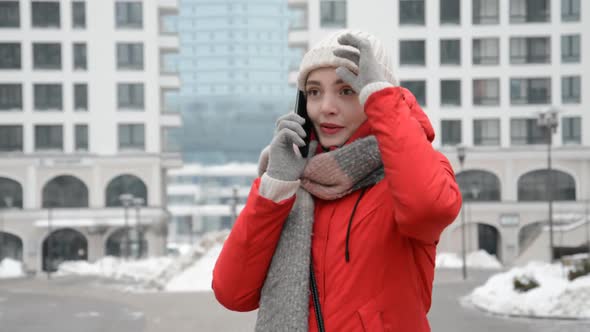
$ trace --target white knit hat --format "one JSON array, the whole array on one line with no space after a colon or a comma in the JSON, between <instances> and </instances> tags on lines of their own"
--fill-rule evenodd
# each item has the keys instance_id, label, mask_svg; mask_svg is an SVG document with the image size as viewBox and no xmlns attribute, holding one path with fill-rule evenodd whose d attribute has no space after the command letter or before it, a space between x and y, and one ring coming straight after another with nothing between
<instances>
[{"instance_id":1,"label":"white knit hat","mask_svg":"<svg viewBox=\"0 0 590 332\"><path fill-rule=\"evenodd\" d=\"M393 73L392 58L389 51L383 47L382 43L375 37L368 33L356 30L341 30L322 40L316 44L304 55L300 65L297 82L299 90L304 91L307 78L310 72L316 69L324 67L336 67L343 66L355 73L358 73L358 68L356 64L349 60L335 56L332 52L337 49L347 49L357 53L359 52L355 47L339 45L338 38L342 35L349 33L359 37L368 39L377 60L384 68L387 81L394 85L398 85Z\"/></svg>"}]
</instances>

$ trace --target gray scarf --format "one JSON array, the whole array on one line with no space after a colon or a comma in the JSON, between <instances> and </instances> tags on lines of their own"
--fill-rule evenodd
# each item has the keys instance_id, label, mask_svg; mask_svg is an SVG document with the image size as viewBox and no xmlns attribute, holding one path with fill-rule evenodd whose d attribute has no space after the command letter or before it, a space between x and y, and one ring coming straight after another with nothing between
<instances>
[{"instance_id":1,"label":"gray scarf","mask_svg":"<svg viewBox=\"0 0 590 332\"><path fill-rule=\"evenodd\" d=\"M296 201L285 223L262 289L258 315L255 330L260 332L273 331L308 331L309 299L309 277L312 231L314 219L314 202L312 196L326 200L335 200L359 189L374 185L385 176L376 138L371 135L335 150L314 156L308 161L301 180L302 185L296 193ZM261 155L259 170L260 175L265 170L268 160L268 148Z\"/></svg>"}]
</instances>

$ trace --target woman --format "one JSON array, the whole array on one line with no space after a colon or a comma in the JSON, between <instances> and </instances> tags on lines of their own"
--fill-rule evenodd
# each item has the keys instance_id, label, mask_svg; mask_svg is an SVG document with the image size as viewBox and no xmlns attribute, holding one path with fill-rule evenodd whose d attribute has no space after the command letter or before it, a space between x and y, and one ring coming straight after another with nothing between
<instances>
[{"instance_id":1,"label":"woman","mask_svg":"<svg viewBox=\"0 0 590 332\"><path fill-rule=\"evenodd\" d=\"M342 31L319 43L304 56L299 71L298 88L305 93L308 116L314 128L309 156L303 159L294 146L305 146L304 118L292 113L279 119L274 137L268 149L263 152L260 163L261 177L254 182L245 207L238 218L215 266L212 286L218 301L230 310L249 311L259 308L256 331L431 331L426 316L430 307L436 247L440 234L455 218L461 206L461 196L448 160L430 146L435 134L431 124L409 91L396 86L387 52L373 36L360 32Z\"/></svg>"}]
</instances>

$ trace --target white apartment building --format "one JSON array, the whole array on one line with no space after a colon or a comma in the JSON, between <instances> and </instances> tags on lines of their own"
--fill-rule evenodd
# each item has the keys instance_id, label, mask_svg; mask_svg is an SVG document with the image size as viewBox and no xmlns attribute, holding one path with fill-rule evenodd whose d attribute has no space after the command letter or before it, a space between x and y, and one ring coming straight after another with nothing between
<instances>
[{"instance_id":1,"label":"white apartment building","mask_svg":"<svg viewBox=\"0 0 590 332\"><path fill-rule=\"evenodd\" d=\"M376 35L393 54L395 71L400 82L414 93L433 123L437 137L432 145L447 155L455 170L463 193L467 252L482 248L496 255L505 263L516 263L532 258L548 260L550 255L549 224L553 225L555 256L583 250L588 243L588 201L590 197L590 97L582 93L590 82L590 4L580 0L364 0L288 0L296 19L292 22L289 38L290 46L304 52L312 45L334 31L342 28L361 29ZM462 247L460 217L442 236L439 251L460 251ZM538 124L539 113L556 110L557 127L551 138L551 172L548 166L548 131ZM466 147L464 163L460 165L457 154L459 145ZM290 83L295 84L297 72L291 72ZM551 217L549 211L549 200L553 201Z\"/></svg>"},{"instance_id":2,"label":"white apartment building","mask_svg":"<svg viewBox=\"0 0 590 332\"><path fill-rule=\"evenodd\" d=\"M167 53L178 51L179 38L163 24L166 17L178 14L178 0L109 0L93 1L71 0L0 0L0 258L9 257L23 261L29 272L52 271L60 261L82 259L93 261L105 255L126 256L158 255L164 253L169 213L166 209L165 184L167 169L182 166L180 156L170 138L170 133L181 125L180 113L170 113L162 97L169 91L180 89L180 82L176 72L166 70L162 60Z\"/></svg>"}]
</instances>

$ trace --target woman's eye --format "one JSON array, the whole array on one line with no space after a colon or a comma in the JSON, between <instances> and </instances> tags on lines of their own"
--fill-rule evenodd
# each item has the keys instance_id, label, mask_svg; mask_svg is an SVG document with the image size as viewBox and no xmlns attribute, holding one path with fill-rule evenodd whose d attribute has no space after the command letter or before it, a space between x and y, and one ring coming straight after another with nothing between
<instances>
[{"instance_id":1,"label":"woman's eye","mask_svg":"<svg viewBox=\"0 0 590 332\"><path fill-rule=\"evenodd\" d=\"M319 93L320 92L316 89L309 89L311 90L307 90L306 95L309 96L317 96Z\"/></svg>"},{"instance_id":2,"label":"woman's eye","mask_svg":"<svg viewBox=\"0 0 590 332\"><path fill-rule=\"evenodd\" d=\"M355 93L355 91L353 89L349 88L345 88L341 90L341 94L346 95L354 95Z\"/></svg>"}]
</instances>

